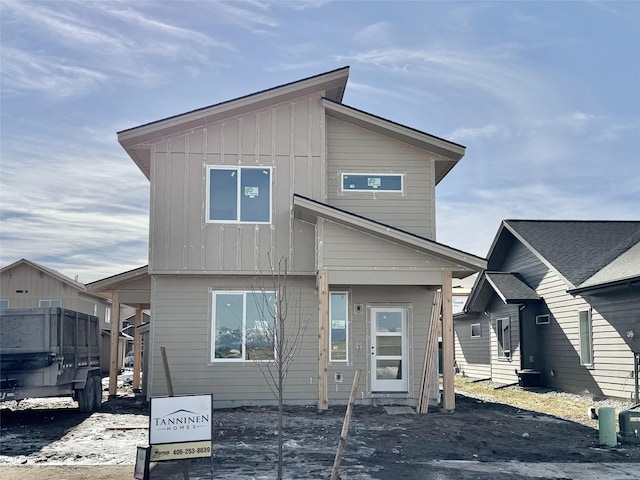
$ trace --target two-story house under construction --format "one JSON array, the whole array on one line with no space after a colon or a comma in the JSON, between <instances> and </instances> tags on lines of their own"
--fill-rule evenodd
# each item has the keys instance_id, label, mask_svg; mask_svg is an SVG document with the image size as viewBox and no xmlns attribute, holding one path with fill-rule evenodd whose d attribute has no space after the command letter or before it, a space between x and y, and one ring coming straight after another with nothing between
<instances>
[{"instance_id":1,"label":"two-story house under construction","mask_svg":"<svg viewBox=\"0 0 640 480\"><path fill-rule=\"evenodd\" d=\"M275 401L260 367L273 360L273 339L266 333L274 322L268 313L277 302L271 267L285 259L292 293L289 299L287 325L304 324L299 354L287 372L286 402L290 404L318 404L319 408L347 402L356 368L363 372L358 390L358 402L398 401L414 405L420 388L434 294L440 288L450 304L451 278L464 278L487 267L484 259L435 242L435 187L466 153L463 146L341 104L349 73L347 67L119 132L118 141L150 182L150 237L149 256L151 331L144 353L148 358L147 396L167 395L167 386L159 347L166 346L175 395L213 393L214 406L265 405ZM438 398L437 381L433 383L429 398Z\"/></svg>"}]
</instances>

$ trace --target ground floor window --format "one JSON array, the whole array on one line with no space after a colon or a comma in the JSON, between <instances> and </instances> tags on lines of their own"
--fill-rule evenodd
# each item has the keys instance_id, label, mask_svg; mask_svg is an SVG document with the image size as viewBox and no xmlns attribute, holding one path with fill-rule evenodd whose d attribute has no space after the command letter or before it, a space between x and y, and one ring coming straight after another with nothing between
<instances>
[{"instance_id":1,"label":"ground floor window","mask_svg":"<svg viewBox=\"0 0 640 480\"><path fill-rule=\"evenodd\" d=\"M256 291L213 291L212 296L212 346L211 361L274 360L276 304L276 296L274 292Z\"/></svg>"},{"instance_id":2,"label":"ground floor window","mask_svg":"<svg viewBox=\"0 0 640 480\"><path fill-rule=\"evenodd\" d=\"M478 324L471 324L471 337L474 338L481 338L481 324L477 323Z\"/></svg>"},{"instance_id":3,"label":"ground floor window","mask_svg":"<svg viewBox=\"0 0 640 480\"><path fill-rule=\"evenodd\" d=\"M589 310L578 311L579 322L580 358L581 365L592 365L592 334L591 315Z\"/></svg>"},{"instance_id":4,"label":"ground floor window","mask_svg":"<svg viewBox=\"0 0 640 480\"><path fill-rule=\"evenodd\" d=\"M498 358L510 358L511 354L510 337L511 336L510 329L510 320L507 316L506 318L500 318L496 320L496 331L498 347Z\"/></svg>"},{"instance_id":5,"label":"ground floor window","mask_svg":"<svg viewBox=\"0 0 640 480\"><path fill-rule=\"evenodd\" d=\"M330 292L330 305L329 312L331 329L330 330L329 361L334 362L344 362L348 361L348 305L348 296L347 292Z\"/></svg>"}]
</instances>

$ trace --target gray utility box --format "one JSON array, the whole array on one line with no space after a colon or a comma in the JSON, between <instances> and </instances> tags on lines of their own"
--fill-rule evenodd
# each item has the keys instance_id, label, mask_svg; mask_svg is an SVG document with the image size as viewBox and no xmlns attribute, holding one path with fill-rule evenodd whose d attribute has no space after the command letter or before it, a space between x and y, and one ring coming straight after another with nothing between
<instances>
[{"instance_id":1,"label":"gray utility box","mask_svg":"<svg viewBox=\"0 0 640 480\"><path fill-rule=\"evenodd\" d=\"M82 411L92 411L100 406L102 399L102 386L100 366L100 334L98 317L75 311L54 307L56 308L0 309L0 401L21 400L27 398L65 396L70 396L77 400Z\"/></svg>"},{"instance_id":2,"label":"gray utility box","mask_svg":"<svg viewBox=\"0 0 640 480\"><path fill-rule=\"evenodd\" d=\"M626 410L619 413L619 417L620 435L623 442L636 442L640 443L640 410Z\"/></svg>"}]
</instances>

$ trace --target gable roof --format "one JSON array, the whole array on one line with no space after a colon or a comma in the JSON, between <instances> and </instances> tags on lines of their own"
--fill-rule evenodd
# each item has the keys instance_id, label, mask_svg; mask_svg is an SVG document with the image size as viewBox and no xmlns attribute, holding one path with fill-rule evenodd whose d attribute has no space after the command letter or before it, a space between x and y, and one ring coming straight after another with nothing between
<instances>
[{"instance_id":1,"label":"gable roof","mask_svg":"<svg viewBox=\"0 0 640 480\"><path fill-rule=\"evenodd\" d=\"M637 284L640 288L640 241L616 258L576 288L568 291L569 293L576 294L583 294L600 290L626 285Z\"/></svg>"},{"instance_id":2,"label":"gable roof","mask_svg":"<svg viewBox=\"0 0 640 480\"><path fill-rule=\"evenodd\" d=\"M118 132L118 141L148 179L150 176L150 145L145 145L146 142L215 122L222 119L238 115L261 108L322 91L324 96L334 101L341 102L345 90L349 72L349 67L341 68L268 89L227 101L148 123Z\"/></svg>"},{"instance_id":3,"label":"gable roof","mask_svg":"<svg viewBox=\"0 0 640 480\"><path fill-rule=\"evenodd\" d=\"M480 312L485 310L494 292L505 304L519 304L538 301L540 297L517 273L505 272L485 271L479 276L465 305L464 312Z\"/></svg>"},{"instance_id":4,"label":"gable roof","mask_svg":"<svg viewBox=\"0 0 640 480\"><path fill-rule=\"evenodd\" d=\"M86 288L82 283L70 278L55 270L25 259L22 259L4 267L0 271L0 273L4 273L20 265L24 265L37 270L62 282L81 292L86 292Z\"/></svg>"},{"instance_id":5,"label":"gable roof","mask_svg":"<svg viewBox=\"0 0 640 480\"><path fill-rule=\"evenodd\" d=\"M635 245L640 241L640 221L620 221L504 220L489 251L488 258L488 269L499 270L514 239L519 241L551 269L557 272L565 281L569 288L575 288Z\"/></svg>"},{"instance_id":6,"label":"gable roof","mask_svg":"<svg viewBox=\"0 0 640 480\"><path fill-rule=\"evenodd\" d=\"M419 251L439 258L464 268L453 272L454 277L463 278L486 267L486 260L476 256L428 239L367 218L329 205L294 193L293 200L294 214L296 218L312 223L316 222L318 217L322 217L337 223Z\"/></svg>"}]
</instances>

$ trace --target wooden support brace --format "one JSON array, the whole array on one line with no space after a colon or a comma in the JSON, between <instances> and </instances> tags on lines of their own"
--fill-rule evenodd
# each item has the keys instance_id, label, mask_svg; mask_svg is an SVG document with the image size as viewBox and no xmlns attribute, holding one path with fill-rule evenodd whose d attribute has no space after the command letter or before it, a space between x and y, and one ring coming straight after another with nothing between
<instances>
[{"instance_id":1,"label":"wooden support brace","mask_svg":"<svg viewBox=\"0 0 640 480\"><path fill-rule=\"evenodd\" d=\"M326 271L319 271L317 277L317 283L319 307L318 342L318 410L328 410L328 339L329 317L329 302L328 281Z\"/></svg>"}]
</instances>

